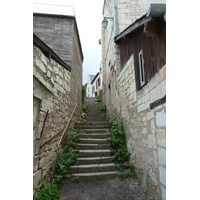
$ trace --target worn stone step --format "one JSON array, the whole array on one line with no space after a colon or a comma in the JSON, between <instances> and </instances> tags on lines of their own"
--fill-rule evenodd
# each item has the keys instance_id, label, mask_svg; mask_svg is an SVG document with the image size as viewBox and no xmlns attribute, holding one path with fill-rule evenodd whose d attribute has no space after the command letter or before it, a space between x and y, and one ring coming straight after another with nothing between
<instances>
[{"instance_id":1,"label":"worn stone step","mask_svg":"<svg viewBox=\"0 0 200 200\"><path fill-rule=\"evenodd\" d=\"M81 133L80 135L79 133L79 138L90 138L93 139L91 138L96 139L105 139L110 138L111 134L110 136L110 133Z\"/></svg>"},{"instance_id":2,"label":"worn stone step","mask_svg":"<svg viewBox=\"0 0 200 200\"><path fill-rule=\"evenodd\" d=\"M95 129L93 128L98 129L110 128L110 125L106 124L107 125L75 125L74 128L77 129Z\"/></svg>"},{"instance_id":3,"label":"worn stone step","mask_svg":"<svg viewBox=\"0 0 200 200\"><path fill-rule=\"evenodd\" d=\"M85 173L76 173L72 174L69 176L64 176L64 178L71 178L72 181L72 178L77 177L79 177L80 181L85 181L98 180L107 179L114 178L118 176L118 171L111 171L109 172L101 172Z\"/></svg>"},{"instance_id":4,"label":"worn stone step","mask_svg":"<svg viewBox=\"0 0 200 200\"><path fill-rule=\"evenodd\" d=\"M114 171L117 169L114 163L107 163L105 164L90 164L84 165L70 166L68 170L69 175L70 174L75 173L84 173L99 172Z\"/></svg>"},{"instance_id":5,"label":"worn stone step","mask_svg":"<svg viewBox=\"0 0 200 200\"><path fill-rule=\"evenodd\" d=\"M105 144L109 143L110 139L109 138L107 139L95 139L91 138L93 139L89 138L80 138L79 140L80 144Z\"/></svg>"},{"instance_id":6,"label":"worn stone step","mask_svg":"<svg viewBox=\"0 0 200 200\"><path fill-rule=\"evenodd\" d=\"M108 118L105 112L100 111L99 108L92 107L94 108L91 110L87 110L85 111L86 117L97 117Z\"/></svg>"},{"instance_id":7,"label":"worn stone step","mask_svg":"<svg viewBox=\"0 0 200 200\"><path fill-rule=\"evenodd\" d=\"M87 123L88 122L92 121L95 122L99 122L99 121L103 122L107 122L108 124L109 120L106 118L101 117L97 116L99 117L95 116L93 117L92 115L91 117L89 116L87 117L85 117Z\"/></svg>"},{"instance_id":8,"label":"worn stone step","mask_svg":"<svg viewBox=\"0 0 200 200\"><path fill-rule=\"evenodd\" d=\"M112 156L108 156L106 157L88 157L78 158L78 164L82 165L89 164L94 164L107 163L111 163L113 158Z\"/></svg>"},{"instance_id":9,"label":"worn stone step","mask_svg":"<svg viewBox=\"0 0 200 200\"><path fill-rule=\"evenodd\" d=\"M111 156L111 150L106 149L105 151L105 149L101 150L102 149L98 150L100 149L96 150L79 150L79 157L91 157L106 156Z\"/></svg>"},{"instance_id":10,"label":"worn stone step","mask_svg":"<svg viewBox=\"0 0 200 200\"><path fill-rule=\"evenodd\" d=\"M110 144L77 144L77 148L80 150L85 149L91 150L89 149L110 149Z\"/></svg>"},{"instance_id":11,"label":"worn stone step","mask_svg":"<svg viewBox=\"0 0 200 200\"><path fill-rule=\"evenodd\" d=\"M108 121L110 120L106 117L104 116L91 116L87 114L86 114L85 118L89 121Z\"/></svg>"},{"instance_id":12,"label":"worn stone step","mask_svg":"<svg viewBox=\"0 0 200 200\"><path fill-rule=\"evenodd\" d=\"M93 125L97 126L95 125L108 125L108 122L106 121L88 121L84 122L83 123L81 122L76 122L75 125L81 125L84 126Z\"/></svg>"},{"instance_id":13,"label":"worn stone step","mask_svg":"<svg viewBox=\"0 0 200 200\"><path fill-rule=\"evenodd\" d=\"M109 129L96 129L92 128L94 129L87 129L79 130L79 133L109 133Z\"/></svg>"}]
</instances>

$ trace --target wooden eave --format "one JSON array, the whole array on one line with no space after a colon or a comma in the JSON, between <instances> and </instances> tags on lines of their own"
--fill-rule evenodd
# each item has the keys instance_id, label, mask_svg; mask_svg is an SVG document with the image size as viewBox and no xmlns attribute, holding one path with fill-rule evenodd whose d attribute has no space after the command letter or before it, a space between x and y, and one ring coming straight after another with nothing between
<instances>
[{"instance_id":1,"label":"wooden eave","mask_svg":"<svg viewBox=\"0 0 200 200\"><path fill-rule=\"evenodd\" d=\"M33 44L35 45L42 50L44 54L48 57L53 59L66 69L71 72L71 67L68 66L57 54L42 41L33 33Z\"/></svg>"},{"instance_id":2,"label":"wooden eave","mask_svg":"<svg viewBox=\"0 0 200 200\"><path fill-rule=\"evenodd\" d=\"M140 18L138 19L133 23L129 26L123 31L121 33L114 37L114 42L117 43L122 39L123 39L127 36L131 34L131 33L135 31L139 28L144 25L148 22L152 20L152 18L150 17L146 17L146 14L144 15Z\"/></svg>"}]
</instances>

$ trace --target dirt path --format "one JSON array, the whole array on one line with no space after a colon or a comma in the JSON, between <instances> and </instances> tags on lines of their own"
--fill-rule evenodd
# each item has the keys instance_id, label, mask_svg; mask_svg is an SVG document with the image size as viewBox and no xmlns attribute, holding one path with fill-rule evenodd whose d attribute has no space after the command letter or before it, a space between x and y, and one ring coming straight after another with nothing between
<instances>
[{"instance_id":1,"label":"dirt path","mask_svg":"<svg viewBox=\"0 0 200 200\"><path fill-rule=\"evenodd\" d=\"M62 189L60 191L60 200L147 200L149 199L141 190L137 181L130 178L122 179L118 178L105 180L91 181L85 182L85 181L77 183L67 180L64 181L62 185Z\"/></svg>"}]
</instances>

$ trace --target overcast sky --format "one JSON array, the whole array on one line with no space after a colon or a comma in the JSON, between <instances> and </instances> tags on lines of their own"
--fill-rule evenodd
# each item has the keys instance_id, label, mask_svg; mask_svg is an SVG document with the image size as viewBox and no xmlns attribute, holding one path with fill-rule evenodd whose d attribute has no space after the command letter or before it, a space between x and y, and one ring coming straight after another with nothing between
<instances>
[{"instance_id":1,"label":"overcast sky","mask_svg":"<svg viewBox=\"0 0 200 200\"><path fill-rule=\"evenodd\" d=\"M69 5L74 7L76 19L77 21L79 33L81 41L82 49L84 57L83 66L83 84L87 83L88 74L93 74L94 76L98 72L101 60L101 45L98 44L98 40L101 39L101 30L102 14L103 4L104 0L35 0L32 2L37 3L44 3L60 5Z\"/></svg>"}]
</instances>

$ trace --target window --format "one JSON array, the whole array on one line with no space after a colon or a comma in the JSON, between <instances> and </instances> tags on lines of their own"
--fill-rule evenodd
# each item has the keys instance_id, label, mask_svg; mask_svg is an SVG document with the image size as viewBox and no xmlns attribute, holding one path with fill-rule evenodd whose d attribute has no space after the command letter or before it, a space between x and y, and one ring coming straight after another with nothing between
<instances>
[{"instance_id":1,"label":"window","mask_svg":"<svg viewBox=\"0 0 200 200\"><path fill-rule=\"evenodd\" d=\"M98 83L99 88L100 86L100 78L99 76Z\"/></svg>"},{"instance_id":2,"label":"window","mask_svg":"<svg viewBox=\"0 0 200 200\"><path fill-rule=\"evenodd\" d=\"M140 87L141 87L145 84L145 80L144 67L144 62L142 50L140 51L138 57L139 55L139 67L140 81Z\"/></svg>"}]
</instances>

